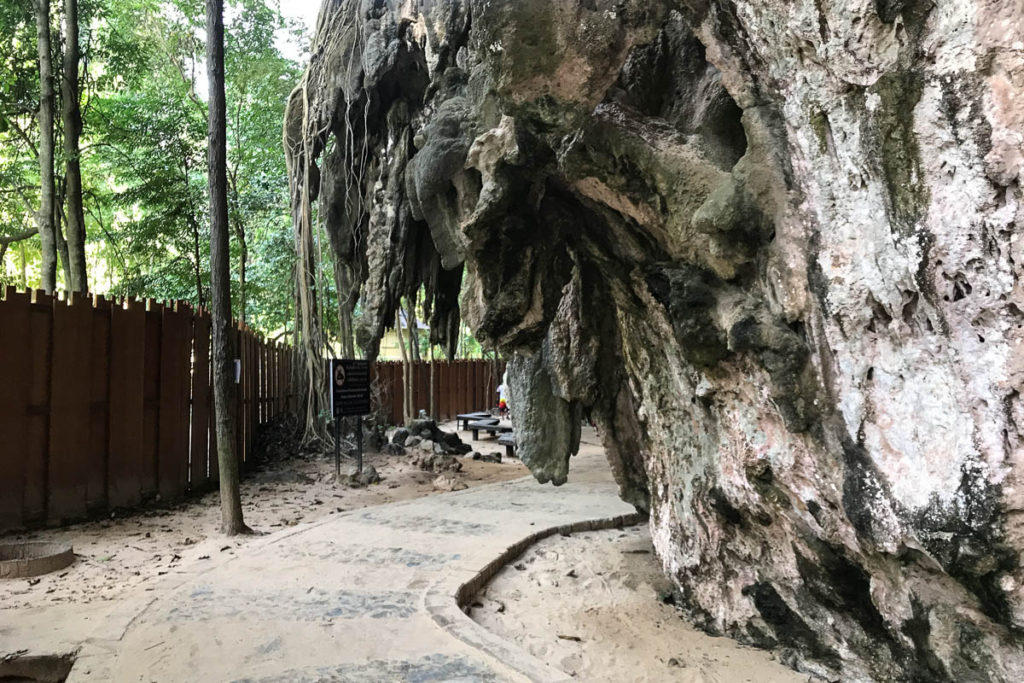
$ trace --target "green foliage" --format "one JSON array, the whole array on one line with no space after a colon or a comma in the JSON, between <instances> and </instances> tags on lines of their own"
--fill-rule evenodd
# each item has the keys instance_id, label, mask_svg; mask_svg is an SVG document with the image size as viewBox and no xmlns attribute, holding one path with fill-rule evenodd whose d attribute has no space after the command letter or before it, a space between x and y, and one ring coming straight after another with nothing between
<instances>
[{"instance_id":1,"label":"green foliage","mask_svg":"<svg viewBox=\"0 0 1024 683\"><path fill-rule=\"evenodd\" d=\"M34 207L37 202L39 179L32 128L38 105L38 79L35 22L31 0L21 0L14 2L0 3L0 34L5 38L0 41L0 237L16 234L34 224ZM20 265L12 269L12 274L0 267L0 284L18 284L19 278L13 273ZM39 259L38 238L27 247L28 256L36 263ZM8 250L7 260L13 264L16 258L20 260L20 247Z\"/></svg>"},{"instance_id":2,"label":"green foliage","mask_svg":"<svg viewBox=\"0 0 1024 683\"><path fill-rule=\"evenodd\" d=\"M206 145L205 10L201 0L81 0L82 157L89 279L97 293L192 301L193 305L209 303L209 238ZM226 74L229 212L234 315L274 337L293 325L295 258L281 127L287 99L301 76L307 35L282 17L274 0L232 0L226 6L225 65ZM39 79L33 0L6 0L0 8L0 140L0 238L21 233L35 225L39 180L37 157ZM12 245L0 260L0 283L39 287L40 259L38 236ZM330 248L320 243L322 268L318 292L324 328L332 342L337 342L339 322ZM466 330L460 344L460 356L480 356L480 346ZM51 2L53 36L61 34L61 3ZM427 333L420 334L421 357L428 357ZM62 167L58 129L58 177Z\"/></svg>"},{"instance_id":3,"label":"green foliage","mask_svg":"<svg viewBox=\"0 0 1024 683\"><path fill-rule=\"evenodd\" d=\"M82 157L90 278L97 292L208 302L209 241L206 166L205 4L196 0L82 0L82 99L84 123ZM226 6L226 82L228 106L228 154L235 314L240 316L242 237L247 248L245 297L247 321L268 333L277 333L290 322L293 254L281 126L287 96L301 74L301 63L280 52L281 37L303 42L302 30L286 24L273 0L235 0ZM34 145L37 139L38 71L32 0L16 0L0 4L0 29L8 40L0 42L0 236L15 234L33 225L39 180ZM20 280L22 245L13 245L0 264L0 282ZM38 237L25 242L27 285L38 286ZM59 3L53 3L53 31L56 36L61 22Z\"/></svg>"}]
</instances>

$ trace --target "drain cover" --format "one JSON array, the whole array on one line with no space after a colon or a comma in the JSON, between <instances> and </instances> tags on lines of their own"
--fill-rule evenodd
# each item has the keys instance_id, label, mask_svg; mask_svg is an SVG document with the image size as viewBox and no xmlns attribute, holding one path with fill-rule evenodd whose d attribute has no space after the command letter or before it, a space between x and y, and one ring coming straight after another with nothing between
<instances>
[{"instance_id":1,"label":"drain cover","mask_svg":"<svg viewBox=\"0 0 1024 683\"><path fill-rule=\"evenodd\" d=\"M22 543L0 543L0 579L30 577L44 574L62 569L70 565L74 560L74 554L70 545L58 543L32 542Z\"/></svg>"}]
</instances>

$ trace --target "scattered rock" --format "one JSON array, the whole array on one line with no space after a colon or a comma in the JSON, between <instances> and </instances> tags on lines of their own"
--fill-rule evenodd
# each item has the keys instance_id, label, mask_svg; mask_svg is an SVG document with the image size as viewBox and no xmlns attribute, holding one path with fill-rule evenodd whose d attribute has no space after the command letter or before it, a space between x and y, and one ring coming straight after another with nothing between
<instances>
[{"instance_id":1,"label":"scattered rock","mask_svg":"<svg viewBox=\"0 0 1024 683\"><path fill-rule=\"evenodd\" d=\"M350 465L342 468L342 481L346 482L351 486L360 487L375 484L381 481L380 477L375 468L371 465L364 463L362 471L358 471L354 465Z\"/></svg>"},{"instance_id":2,"label":"scattered rock","mask_svg":"<svg viewBox=\"0 0 1024 683\"><path fill-rule=\"evenodd\" d=\"M422 437L429 438L436 432L439 431L435 421L427 419L421 420L414 420L407 424L406 427L409 433L414 435L418 435Z\"/></svg>"},{"instance_id":3,"label":"scattered rock","mask_svg":"<svg viewBox=\"0 0 1024 683\"><path fill-rule=\"evenodd\" d=\"M393 433L391 439L391 444L404 445L406 441L410 434L409 430L404 428L397 428Z\"/></svg>"},{"instance_id":4,"label":"scattered rock","mask_svg":"<svg viewBox=\"0 0 1024 683\"><path fill-rule=\"evenodd\" d=\"M467 484L458 477L450 473L439 475L433 482L434 489L441 491L456 491L463 490L468 488Z\"/></svg>"},{"instance_id":5,"label":"scattered rock","mask_svg":"<svg viewBox=\"0 0 1024 683\"><path fill-rule=\"evenodd\" d=\"M462 470L462 463L454 457L450 455L436 454L422 456L417 462L421 470L438 473L445 472L457 472Z\"/></svg>"},{"instance_id":6,"label":"scattered rock","mask_svg":"<svg viewBox=\"0 0 1024 683\"><path fill-rule=\"evenodd\" d=\"M418 446L422 442L422 438L418 436L410 435L405 439L404 445L406 448L410 448Z\"/></svg>"},{"instance_id":7,"label":"scattered rock","mask_svg":"<svg viewBox=\"0 0 1024 683\"><path fill-rule=\"evenodd\" d=\"M495 463L500 464L502 461L502 457L500 453L494 453L482 454L478 452L474 452L472 455L473 460L484 462Z\"/></svg>"},{"instance_id":8,"label":"scattered rock","mask_svg":"<svg viewBox=\"0 0 1024 683\"><path fill-rule=\"evenodd\" d=\"M406 449L400 444L393 442L384 445L380 452L386 455L393 455L397 456L406 454Z\"/></svg>"}]
</instances>

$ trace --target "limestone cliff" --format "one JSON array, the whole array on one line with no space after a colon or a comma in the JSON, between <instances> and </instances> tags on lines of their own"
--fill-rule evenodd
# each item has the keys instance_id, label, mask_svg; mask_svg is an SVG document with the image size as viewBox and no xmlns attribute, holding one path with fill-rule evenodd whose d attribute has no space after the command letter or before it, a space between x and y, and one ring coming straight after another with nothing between
<instances>
[{"instance_id":1,"label":"limestone cliff","mask_svg":"<svg viewBox=\"0 0 1024 683\"><path fill-rule=\"evenodd\" d=\"M286 128L298 217L317 201L336 252L348 265L342 293L362 297L370 356L402 293L427 285L435 341L451 343L461 315L483 339L514 355L510 383L523 457L541 481L565 482L584 414L597 421L625 499L649 513L657 550L691 617L708 630L784 650L793 665L831 680L1024 681L1024 451L1023 350L1024 3L1015 0L326 0L309 71L290 104ZM465 277L469 296L456 301Z\"/></svg>"}]
</instances>

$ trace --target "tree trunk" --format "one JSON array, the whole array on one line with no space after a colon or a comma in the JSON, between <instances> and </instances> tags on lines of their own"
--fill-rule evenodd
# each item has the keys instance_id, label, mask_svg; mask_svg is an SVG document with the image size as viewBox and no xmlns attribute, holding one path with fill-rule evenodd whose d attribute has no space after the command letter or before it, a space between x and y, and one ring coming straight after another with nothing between
<instances>
[{"instance_id":1,"label":"tree trunk","mask_svg":"<svg viewBox=\"0 0 1024 683\"><path fill-rule=\"evenodd\" d=\"M431 419L438 420L435 398L436 376L436 363L434 355L434 346L430 343L430 364L429 387L430 392L429 403L429 412Z\"/></svg>"},{"instance_id":2,"label":"tree trunk","mask_svg":"<svg viewBox=\"0 0 1024 683\"><path fill-rule=\"evenodd\" d=\"M65 176L67 209L66 217L70 280L67 284L68 290L84 293L88 291L85 240L86 236L83 207L79 141L82 128L79 87L79 63L80 57L79 38L78 0L64 0L66 41L63 59L63 73L62 100L66 172Z\"/></svg>"},{"instance_id":3,"label":"tree trunk","mask_svg":"<svg viewBox=\"0 0 1024 683\"><path fill-rule=\"evenodd\" d=\"M192 231L193 241L193 260L197 302L197 306L204 307L205 301L202 281L200 239L200 225L196 217L198 213L193 204L191 192L189 188L189 176L190 170L187 158L184 158L182 167L183 173L183 185L185 194L188 199L187 221Z\"/></svg>"},{"instance_id":4,"label":"tree trunk","mask_svg":"<svg viewBox=\"0 0 1024 683\"><path fill-rule=\"evenodd\" d=\"M56 278L57 258L54 228L54 198L55 194L54 171L54 88L53 84L49 0L35 0L40 78L40 98L39 117L40 139L38 156L40 169L40 206L37 216L38 228L40 236L42 257L42 288L50 294L56 289Z\"/></svg>"},{"instance_id":5,"label":"tree trunk","mask_svg":"<svg viewBox=\"0 0 1024 683\"><path fill-rule=\"evenodd\" d=\"M197 300L197 305L204 308L205 302L202 282L201 263L200 240L200 227L194 216L190 215L189 222L193 235L193 246L194 272Z\"/></svg>"},{"instance_id":6,"label":"tree trunk","mask_svg":"<svg viewBox=\"0 0 1024 683\"><path fill-rule=\"evenodd\" d=\"M403 363L403 415L404 421L407 425L412 418L413 389L412 382L413 375L411 368L410 357L406 350L404 336L402 332L401 321L402 316L400 310L395 315L396 334Z\"/></svg>"},{"instance_id":7,"label":"tree trunk","mask_svg":"<svg viewBox=\"0 0 1024 683\"><path fill-rule=\"evenodd\" d=\"M207 62L209 89L208 154L208 178L210 201L211 267L211 300L213 331L214 392L222 520L222 532L231 535L251 532L244 523L240 499L238 462L233 451L235 424L232 408L234 401L233 351L231 347L231 318L229 248L226 167L226 108L224 84L224 49L223 0L206 0Z\"/></svg>"},{"instance_id":8,"label":"tree trunk","mask_svg":"<svg viewBox=\"0 0 1024 683\"><path fill-rule=\"evenodd\" d=\"M24 241L20 245L20 284L23 291L27 290L27 261Z\"/></svg>"},{"instance_id":9,"label":"tree trunk","mask_svg":"<svg viewBox=\"0 0 1024 683\"><path fill-rule=\"evenodd\" d=\"M64 221L63 201L64 195L64 186L60 178L55 173L55 186L56 190L53 203L54 210L53 223L53 229L56 242L56 247L63 276L63 289L69 290L71 282L71 274L68 244L65 238L63 227Z\"/></svg>"},{"instance_id":10,"label":"tree trunk","mask_svg":"<svg viewBox=\"0 0 1024 683\"><path fill-rule=\"evenodd\" d=\"M246 275L248 252L244 225L240 218L236 218L234 222L235 226L234 232L238 243L240 252L239 257L239 315L240 321L244 324L247 324Z\"/></svg>"},{"instance_id":11,"label":"tree trunk","mask_svg":"<svg viewBox=\"0 0 1024 683\"><path fill-rule=\"evenodd\" d=\"M353 297L349 294L351 290L349 272L344 264L338 259L334 259L334 274L337 296L340 341L341 345L342 357L355 358L355 348L353 328L353 312L354 304Z\"/></svg>"},{"instance_id":12,"label":"tree trunk","mask_svg":"<svg viewBox=\"0 0 1024 683\"><path fill-rule=\"evenodd\" d=\"M420 361L419 342L419 338L415 313L416 301L417 297L414 297L410 302L407 298L406 305L406 318L408 329L410 352L411 359L415 361Z\"/></svg>"}]
</instances>

